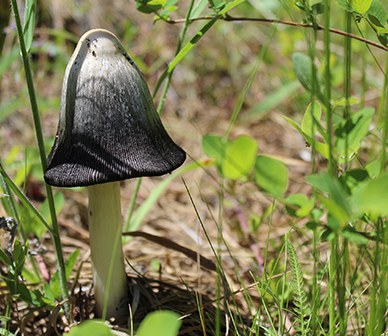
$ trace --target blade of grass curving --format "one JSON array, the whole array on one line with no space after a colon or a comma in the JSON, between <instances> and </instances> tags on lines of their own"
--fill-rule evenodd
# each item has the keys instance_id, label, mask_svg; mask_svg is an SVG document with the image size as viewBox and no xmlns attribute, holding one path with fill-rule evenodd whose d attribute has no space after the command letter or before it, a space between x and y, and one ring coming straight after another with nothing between
<instances>
[{"instance_id":1,"label":"blade of grass curving","mask_svg":"<svg viewBox=\"0 0 388 336\"><path fill-rule=\"evenodd\" d=\"M25 195L20 189L12 180L6 172L0 161L0 174L2 177L5 183L19 199L23 206L25 206L27 210L33 213L41 222L47 229L50 233L52 233L52 229L50 226L41 214L35 207L28 199Z\"/></svg>"},{"instance_id":2,"label":"blade of grass curving","mask_svg":"<svg viewBox=\"0 0 388 336\"><path fill-rule=\"evenodd\" d=\"M222 10L203 26L191 40L186 44L169 64L167 68L161 76L158 81L156 85L156 92L164 80L168 75L183 59L195 46L199 41L209 30L216 22L230 11L230 10L246 1L244 0L234 0L234 1L226 5Z\"/></svg>"},{"instance_id":3,"label":"blade of grass curving","mask_svg":"<svg viewBox=\"0 0 388 336\"><path fill-rule=\"evenodd\" d=\"M26 81L28 89L36 135L42 168L45 171L47 164L44 142L40 119L33 79L28 54L26 48L17 1L15 0L11 0L11 3L16 25L20 45L20 49L25 72ZM59 276L63 299L67 300L69 296L67 285L65 270L65 266L63 256L62 247L59 234L59 228L57 220L53 195L52 188L45 183L48 202L50 208L50 212L52 223L52 228L50 231L52 235L56 253ZM65 310L68 316L69 310L69 304L65 302Z\"/></svg>"},{"instance_id":4,"label":"blade of grass curving","mask_svg":"<svg viewBox=\"0 0 388 336\"><path fill-rule=\"evenodd\" d=\"M24 242L28 241L27 240L27 236L24 229L24 225L19 225L20 221L19 214L17 210L16 202L14 197L14 193L18 197L24 207L30 212L35 214L36 216L49 231L51 231L51 228L40 213L28 199L25 195L12 180L5 171L2 164L0 159L0 186L7 196L2 199L2 204L6 211L8 213L15 219L22 236ZM39 269L34 258L32 254L29 254L29 258L34 272L37 279L41 279Z\"/></svg>"},{"instance_id":5,"label":"blade of grass curving","mask_svg":"<svg viewBox=\"0 0 388 336\"><path fill-rule=\"evenodd\" d=\"M35 23L36 5L36 0L26 0L25 3L24 19L23 26L23 30L25 45L28 54L30 51L32 46Z\"/></svg>"},{"instance_id":6,"label":"blade of grass curving","mask_svg":"<svg viewBox=\"0 0 388 336\"><path fill-rule=\"evenodd\" d=\"M186 14L186 19L181 31L179 38L178 43L175 54L176 57L182 49L182 45L187 33L187 30L190 24L191 23L190 18L193 8L195 1L191 0L189 7ZM173 68L169 73L167 77L167 79L162 92L162 95L157 108L157 113L160 114L163 107L165 103L165 101L167 94L171 81L174 70Z\"/></svg>"}]
</instances>

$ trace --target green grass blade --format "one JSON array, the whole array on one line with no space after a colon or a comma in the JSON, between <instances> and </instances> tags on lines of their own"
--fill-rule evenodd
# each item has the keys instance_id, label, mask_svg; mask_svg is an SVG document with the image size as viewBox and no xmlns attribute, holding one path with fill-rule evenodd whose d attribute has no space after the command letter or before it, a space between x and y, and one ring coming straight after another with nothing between
<instances>
[{"instance_id":1,"label":"green grass blade","mask_svg":"<svg viewBox=\"0 0 388 336\"><path fill-rule=\"evenodd\" d=\"M24 38L17 2L16 0L11 0L12 9L13 11L17 30L25 73L30 100L34 123L36 136L38 145L42 169L45 171L47 164L44 142L38 107L37 102L34 85L31 68ZM64 299L68 299L69 295L66 278L62 247L60 240L59 231L54 202L53 193L51 187L46 184L46 191L49 204L52 223L52 229L51 231L55 247L62 294ZM64 306L68 314L69 308L68 303Z\"/></svg>"}]
</instances>

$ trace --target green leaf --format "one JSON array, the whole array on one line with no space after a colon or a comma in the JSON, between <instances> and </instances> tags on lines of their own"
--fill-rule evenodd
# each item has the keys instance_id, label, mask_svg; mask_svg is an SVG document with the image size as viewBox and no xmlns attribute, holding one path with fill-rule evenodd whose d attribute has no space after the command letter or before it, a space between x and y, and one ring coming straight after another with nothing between
<instances>
[{"instance_id":1,"label":"green leaf","mask_svg":"<svg viewBox=\"0 0 388 336\"><path fill-rule=\"evenodd\" d=\"M301 134L304 138L308 144L312 146L314 142L314 144L316 151L321 154L321 155L327 159L329 156L329 148L327 144L317 141L305 133L304 133L300 127L296 122L289 118L285 116L282 117Z\"/></svg>"},{"instance_id":2,"label":"green leaf","mask_svg":"<svg viewBox=\"0 0 388 336\"><path fill-rule=\"evenodd\" d=\"M280 161L264 155L259 155L256 159L254 170L254 176L256 184L264 190L273 196L277 197L281 197L287 189L288 183L288 171L286 166Z\"/></svg>"},{"instance_id":3,"label":"green leaf","mask_svg":"<svg viewBox=\"0 0 388 336\"><path fill-rule=\"evenodd\" d=\"M348 0L337 0L337 2L341 8L349 12L353 12L353 9Z\"/></svg>"},{"instance_id":4,"label":"green leaf","mask_svg":"<svg viewBox=\"0 0 388 336\"><path fill-rule=\"evenodd\" d=\"M32 45L33 38L35 25L36 7L36 0L26 0L25 5L24 19L23 30L24 37L27 53L29 53Z\"/></svg>"},{"instance_id":5,"label":"green leaf","mask_svg":"<svg viewBox=\"0 0 388 336\"><path fill-rule=\"evenodd\" d=\"M162 6L162 7L166 5L167 1L168 0L149 0L148 3L148 4L152 6L153 5L158 5Z\"/></svg>"},{"instance_id":6,"label":"green leaf","mask_svg":"<svg viewBox=\"0 0 388 336\"><path fill-rule=\"evenodd\" d=\"M317 195L317 199L321 202L324 208L328 211L332 218L332 219L331 223L335 223L336 225L335 227L331 226L333 230L337 230L337 229L346 227L347 223L349 219L349 215L347 209L333 199L332 198L328 198L322 195Z\"/></svg>"},{"instance_id":7,"label":"green leaf","mask_svg":"<svg viewBox=\"0 0 388 336\"><path fill-rule=\"evenodd\" d=\"M383 34L385 35L380 34L379 33L378 38L382 45L385 45L383 46L388 47L388 34Z\"/></svg>"},{"instance_id":8,"label":"green leaf","mask_svg":"<svg viewBox=\"0 0 388 336\"><path fill-rule=\"evenodd\" d=\"M352 0L351 3L352 6L355 11L363 15L368 11L371 6L372 2L372 0Z\"/></svg>"},{"instance_id":9,"label":"green leaf","mask_svg":"<svg viewBox=\"0 0 388 336\"><path fill-rule=\"evenodd\" d=\"M353 96L346 99L345 97L341 97L333 100L333 108L340 107L351 106L360 104L360 99L357 97Z\"/></svg>"},{"instance_id":10,"label":"green leaf","mask_svg":"<svg viewBox=\"0 0 388 336\"><path fill-rule=\"evenodd\" d=\"M318 197L321 202L330 213L339 221L341 225L345 225L349 218L351 214L351 207L349 201L349 195L339 181L339 180L332 176L327 172L323 172L318 175L311 175L307 177L307 181L316 189L323 193L328 193L328 198L322 196Z\"/></svg>"},{"instance_id":11,"label":"green leaf","mask_svg":"<svg viewBox=\"0 0 388 336\"><path fill-rule=\"evenodd\" d=\"M325 102L325 98L320 91L320 80L318 76L318 72L310 57L305 54L297 52L292 55L292 59L296 76L304 88L310 92L315 94L322 102ZM315 73L316 77L315 79L313 75Z\"/></svg>"},{"instance_id":12,"label":"green leaf","mask_svg":"<svg viewBox=\"0 0 388 336\"><path fill-rule=\"evenodd\" d=\"M162 330L163 336L174 336L178 335L179 330L181 323L179 319L179 315L171 311L155 311L147 315L141 323L137 332L137 336L151 336L160 335Z\"/></svg>"},{"instance_id":13,"label":"green leaf","mask_svg":"<svg viewBox=\"0 0 388 336\"><path fill-rule=\"evenodd\" d=\"M381 172L381 161L378 159L371 161L367 164L365 168L368 173L369 177L373 179L379 176Z\"/></svg>"},{"instance_id":14,"label":"green leaf","mask_svg":"<svg viewBox=\"0 0 388 336\"><path fill-rule=\"evenodd\" d=\"M256 141L252 138L248 136L244 135L240 136L233 141L229 141L226 146L225 153L221 166L221 170L224 177L232 179L237 179L248 175L251 171L254 165L258 147Z\"/></svg>"},{"instance_id":15,"label":"green leaf","mask_svg":"<svg viewBox=\"0 0 388 336\"><path fill-rule=\"evenodd\" d=\"M349 119L338 124L335 130L336 138L336 148L341 160L348 160L352 159L360 147L362 141L368 133L370 123L371 123L374 113L374 108L365 108L360 111L352 115Z\"/></svg>"},{"instance_id":16,"label":"green leaf","mask_svg":"<svg viewBox=\"0 0 388 336\"><path fill-rule=\"evenodd\" d=\"M193 7L192 11L190 15L190 19L194 19L198 17L202 14L203 11L206 7L208 3L208 0L198 0L200 1L196 1Z\"/></svg>"},{"instance_id":17,"label":"green leaf","mask_svg":"<svg viewBox=\"0 0 388 336\"><path fill-rule=\"evenodd\" d=\"M84 322L79 325L72 327L69 333L65 333L64 335L71 336L109 336L114 335L110 328L102 321L94 320L90 320Z\"/></svg>"},{"instance_id":18,"label":"green leaf","mask_svg":"<svg viewBox=\"0 0 388 336\"><path fill-rule=\"evenodd\" d=\"M379 0L373 0L371 5L367 13L368 18L369 18L374 25L378 26L383 28L386 27L388 19L388 15L385 9L385 8Z\"/></svg>"},{"instance_id":19,"label":"green leaf","mask_svg":"<svg viewBox=\"0 0 388 336\"><path fill-rule=\"evenodd\" d=\"M363 188L357 189L357 191L352 198L353 207L357 213L357 214L361 215L364 213L370 214L374 216L388 216L388 208L387 204L388 196L388 174L386 174L378 177L365 184Z\"/></svg>"},{"instance_id":20,"label":"green leaf","mask_svg":"<svg viewBox=\"0 0 388 336\"><path fill-rule=\"evenodd\" d=\"M136 0L136 6L137 10L143 13L145 13L147 14L156 12L162 8L163 7L162 4L158 3L153 4L150 2L154 2L151 0ZM164 0L161 2L163 3L166 1Z\"/></svg>"},{"instance_id":21,"label":"green leaf","mask_svg":"<svg viewBox=\"0 0 388 336\"><path fill-rule=\"evenodd\" d=\"M208 0L209 6L211 8L215 10L216 11L218 11L224 8L225 6L225 1L221 0Z\"/></svg>"},{"instance_id":22,"label":"green leaf","mask_svg":"<svg viewBox=\"0 0 388 336\"><path fill-rule=\"evenodd\" d=\"M364 236L353 229L352 228L348 228L344 230L341 232L342 236L349 240L351 242L355 244L362 245L366 245L364 244L368 243L368 239Z\"/></svg>"},{"instance_id":23,"label":"green leaf","mask_svg":"<svg viewBox=\"0 0 388 336\"><path fill-rule=\"evenodd\" d=\"M228 141L222 137L216 135L212 135L211 134L203 136L202 141L202 146L204 153L208 156L216 160L217 165L221 166L221 164L225 155L225 153L226 145Z\"/></svg>"},{"instance_id":24,"label":"green leaf","mask_svg":"<svg viewBox=\"0 0 388 336\"><path fill-rule=\"evenodd\" d=\"M307 217L313 208L314 206L314 201L308 199L308 197L304 194L292 194L285 200L286 208L287 211L290 215L302 218Z\"/></svg>"},{"instance_id":25,"label":"green leaf","mask_svg":"<svg viewBox=\"0 0 388 336\"><path fill-rule=\"evenodd\" d=\"M362 185L362 183L368 180L369 176L367 171L363 169L354 169L348 171L339 178L341 182L341 183L347 190L349 194L352 194L354 190Z\"/></svg>"},{"instance_id":26,"label":"green leaf","mask_svg":"<svg viewBox=\"0 0 388 336\"><path fill-rule=\"evenodd\" d=\"M304 114L301 124L301 129L305 135L306 134L312 138L316 135L317 131L317 124L319 124L321 118L322 112L322 107L320 103L316 101L312 101L308 106Z\"/></svg>"}]
</instances>

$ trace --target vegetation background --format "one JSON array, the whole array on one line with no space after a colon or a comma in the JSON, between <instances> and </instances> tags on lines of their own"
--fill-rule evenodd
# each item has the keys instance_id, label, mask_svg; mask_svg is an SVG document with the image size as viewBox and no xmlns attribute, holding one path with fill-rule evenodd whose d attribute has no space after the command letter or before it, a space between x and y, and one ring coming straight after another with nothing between
<instances>
[{"instance_id":1,"label":"vegetation background","mask_svg":"<svg viewBox=\"0 0 388 336\"><path fill-rule=\"evenodd\" d=\"M81 189L55 189L52 200L43 182L41 154L49 151L56 132L62 80L67 62L80 36L90 28L105 28L115 33L143 71L165 126L175 141L183 147L189 157L184 167L167 177L127 181L122 184L123 229L136 237L124 236L129 278L142 286L139 304L131 316L135 330L142 319L153 310L170 310L183 318L177 322L175 314L162 316L163 335L209 335L384 335L387 329L388 185L386 146L388 131L388 13L387 3L378 1L284 1L249 0L177 1L147 0L81 1L49 0L19 2L26 53L21 61L17 28L10 2L2 0L0 4L0 201L1 250L0 255L0 335L54 335L69 332L73 335L110 334L110 329L101 323L77 324L94 316L88 241L86 193ZM137 335L157 335L161 328L157 320L151 323L151 331L138 330ZM35 143L40 132L37 119L41 122L45 148ZM68 288L60 281L67 275ZM54 237L59 225L60 241ZM52 203L58 215L53 218ZM62 254L67 263L61 265Z\"/></svg>"}]
</instances>

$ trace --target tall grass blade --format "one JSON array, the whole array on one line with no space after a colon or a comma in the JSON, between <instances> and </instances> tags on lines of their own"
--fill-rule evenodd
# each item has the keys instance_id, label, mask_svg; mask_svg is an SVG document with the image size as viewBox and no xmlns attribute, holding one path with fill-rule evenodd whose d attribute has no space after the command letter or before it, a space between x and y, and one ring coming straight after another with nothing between
<instances>
[{"instance_id":1,"label":"tall grass blade","mask_svg":"<svg viewBox=\"0 0 388 336\"><path fill-rule=\"evenodd\" d=\"M24 37L18 6L16 0L11 0L11 3L16 25L25 73L30 100L34 123L36 136L38 145L42 169L45 171L47 164L44 142L38 107L37 102L32 73L27 50L26 47ZM55 247L59 275L63 299L68 299L69 295L66 278L62 247L59 234L59 228L56 215L53 194L51 187L46 184L46 189L47 197L50 209L50 213L52 222L52 229L51 231ZM65 309L68 314L69 311L69 306L67 302L65 305Z\"/></svg>"}]
</instances>

